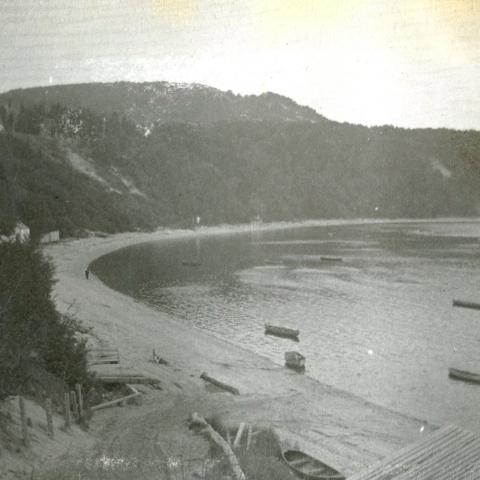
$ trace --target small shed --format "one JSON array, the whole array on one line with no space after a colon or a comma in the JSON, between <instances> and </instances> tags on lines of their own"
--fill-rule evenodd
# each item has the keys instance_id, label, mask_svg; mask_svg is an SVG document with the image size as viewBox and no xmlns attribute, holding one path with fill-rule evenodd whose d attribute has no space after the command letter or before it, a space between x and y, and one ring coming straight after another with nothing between
<instances>
[{"instance_id":1,"label":"small shed","mask_svg":"<svg viewBox=\"0 0 480 480\"><path fill-rule=\"evenodd\" d=\"M57 230L43 234L40 238L40 243L44 244L49 243L56 242L60 240L60 232Z\"/></svg>"}]
</instances>

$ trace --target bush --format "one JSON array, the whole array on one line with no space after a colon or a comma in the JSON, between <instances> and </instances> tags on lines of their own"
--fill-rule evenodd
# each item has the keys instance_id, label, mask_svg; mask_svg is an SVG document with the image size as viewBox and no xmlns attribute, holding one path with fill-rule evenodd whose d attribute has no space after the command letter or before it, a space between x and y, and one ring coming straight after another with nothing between
<instances>
[{"instance_id":1,"label":"bush","mask_svg":"<svg viewBox=\"0 0 480 480\"><path fill-rule=\"evenodd\" d=\"M45 260L37 247L32 244L15 243L0 243L0 399L9 395L24 394L43 394L60 389L58 383L73 388L76 383L88 383L88 378L85 343L77 338L77 325L75 321L58 313L51 298L53 283L53 267Z\"/></svg>"}]
</instances>

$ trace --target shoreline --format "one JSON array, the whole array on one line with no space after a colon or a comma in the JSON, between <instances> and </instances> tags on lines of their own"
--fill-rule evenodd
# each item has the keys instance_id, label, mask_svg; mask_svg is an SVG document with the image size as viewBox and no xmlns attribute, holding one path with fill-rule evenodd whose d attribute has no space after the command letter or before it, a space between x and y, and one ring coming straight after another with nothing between
<instances>
[{"instance_id":1,"label":"shoreline","mask_svg":"<svg viewBox=\"0 0 480 480\"><path fill-rule=\"evenodd\" d=\"M172 240L207 235L217 235L316 226L353 225L379 223L400 223L404 220L334 220L268 224L251 224L235 226L203 227L196 230L161 230L150 233L124 233L101 238L96 237L63 241L45 246L43 250L55 265L57 282L54 288L54 298L59 312L72 314L86 326L93 329L90 342L118 347L122 366L105 366L102 371L117 370L139 372L160 379L162 387L169 392L187 397L205 393L205 386L199 375L204 372L239 389L240 395L230 399L234 406L229 409L229 420L249 421L274 427L285 442L300 445L306 451L321 458L344 473L350 475L393 453L399 448L419 439L434 428L421 420L375 405L354 395L323 384L307 376L297 374L275 364L266 358L203 331L183 324L168 314L162 313L108 287L92 274L88 280L84 276L85 268L95 259L110 252L135 244L153 241ZM170 366L164 367L149 361L153 349L168 362ZM407 223L424 223L426 220L414 220Z\"/></svg>"}]
</instances>

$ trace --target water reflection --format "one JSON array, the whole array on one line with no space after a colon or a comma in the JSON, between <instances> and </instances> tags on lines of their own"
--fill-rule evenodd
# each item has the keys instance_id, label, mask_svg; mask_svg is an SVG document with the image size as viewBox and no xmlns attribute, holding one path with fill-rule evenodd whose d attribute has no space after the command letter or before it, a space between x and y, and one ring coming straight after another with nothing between
<instances>
[{"instance_id":1,"label":"water reflection","mask_svg":"<svg viewBox=\"0 0 480 480\"><path fill-rule=\"evenodd\" d=\"M480 387L450 381L447 376L447 366L475 365L480 372L480 318L478 312L452 309L451 302L454 297L480 300L477 288L480 263L479 248L479 223L457 223L353 226L310 228L164 242L134 246L103 257L93 264L94 271L108 284L182 320L221 336L283 364L283 353L292 346L289 340L268 337L263 334L264 322L294 327L301 330L300 343L294 346L307 357L307 374L381 404L438 423L455 422L480 431L480 420L476 413ZM324 256L342 257L342 262L322 262Z\"/></svg>"}]
</instances>

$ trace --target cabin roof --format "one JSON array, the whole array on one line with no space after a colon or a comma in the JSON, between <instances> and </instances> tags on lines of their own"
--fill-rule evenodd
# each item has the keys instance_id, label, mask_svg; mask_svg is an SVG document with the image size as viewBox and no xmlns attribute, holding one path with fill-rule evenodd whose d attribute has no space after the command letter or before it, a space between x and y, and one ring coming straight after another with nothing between
<instances>
[{"instance_id":1,"label":"cabin roof","mask_svg":"<svg viewBox=\"0 0 480 480\"><path fill-rule=\"evenodd\" d=\"M373 465L366 470L347 478L350 480L442 480L480 479L480 436L455 426L446 426L430 434L423 439L401 450L391 457L385 459Z\"/></svg>"}]
</instances>

